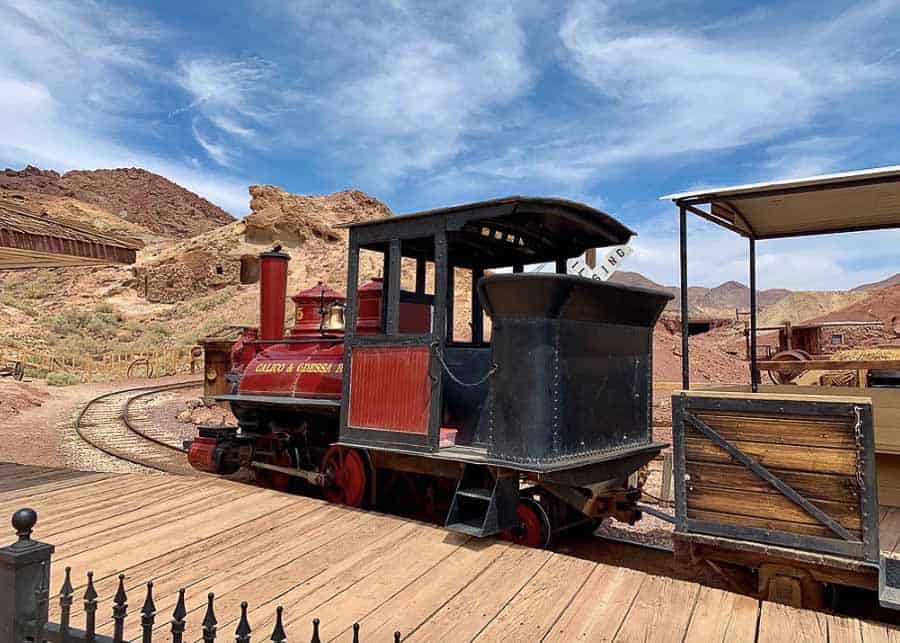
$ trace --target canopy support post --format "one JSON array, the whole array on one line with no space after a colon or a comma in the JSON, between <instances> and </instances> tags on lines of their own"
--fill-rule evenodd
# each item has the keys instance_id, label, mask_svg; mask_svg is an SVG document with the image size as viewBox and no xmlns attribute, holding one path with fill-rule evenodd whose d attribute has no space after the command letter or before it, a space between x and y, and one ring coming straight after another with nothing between
<instances>
[{"instance_id":1,"label":"canopy support post","mask_svg":"<svg viewBox=\"0 0 900 643\"><path fill-rule=\"evenodd\" d=\"M758 392L758 385L759 379L758 375L757 336L757 320L758 314L757 307L756 258L756 242L755 238L749 237L750 301L750 365L751 387L753 393Z\"/></svg>"},{"instance_id":2,"label":"canopy support post","mask_svg":"<svg viewBox=\"0 0 900 643\"><path fill-rule=\"evenodd\" d=\"M682 351L682 388L687 391L690 387L689 331L687 255L687 211L684 205L680 205L680 264L681 286L680 292L681 298Z\"/></svg>"}]
</instances>

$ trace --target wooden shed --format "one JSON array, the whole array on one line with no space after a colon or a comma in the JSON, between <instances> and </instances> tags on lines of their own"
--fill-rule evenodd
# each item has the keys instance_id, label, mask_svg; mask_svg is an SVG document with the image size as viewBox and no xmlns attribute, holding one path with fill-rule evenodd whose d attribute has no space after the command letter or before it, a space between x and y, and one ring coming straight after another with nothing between
<instances>
[{"instance_id":1,"label":"wooden shed","mask_svg":"<svg viewBox=\"0 0 900 643\"><path fill-rule=\"evenodd\" d=\"M103 234L74 225L38 216L23 208L7 201L0 201L0 270L100 265L113 263L124 264L134 264L139 244Z\"/></svg>"}]
</instances>

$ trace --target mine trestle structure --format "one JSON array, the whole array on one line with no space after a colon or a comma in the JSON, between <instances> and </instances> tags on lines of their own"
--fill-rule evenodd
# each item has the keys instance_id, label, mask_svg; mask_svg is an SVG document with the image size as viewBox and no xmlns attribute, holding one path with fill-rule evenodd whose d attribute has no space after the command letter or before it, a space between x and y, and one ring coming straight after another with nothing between
<instances>
[{"instance_id":1,"label":"mine trestle structure","mask_svg":"<svg viewBox=\"0 0 900 643\"><path fill-rule=\"evenodd\" d=\"M215 594L208 592L204 617L198 633L187 632L187 610L184 588L180 589L168 628L163 626L155 604L152 581L147 582L142 604L138 611L129 613L129 599L125 587L125 574L119 574L117 590L112 600L111 617L112 636L98 633L98 619L100 603L92 572L87 572L87 582L83 594L78 598L72 584L70 567L66 567L64 581L58 593L59 622L49 621L50 590L49 583L53 545L32 540L31 535L38 516L32 509L21 509L13 515L12 521L19 539L11 545L0 548L0 595L5 598L0 604L0 640L11 643L148 643L168 641L179 643L200 639L207 643L229 640L239 643L252 643L254 632L247 615L249 603L242 601L240 608L240 616L233 634L222 632L215 611ZM255 640L268 640L274 643L287 643L284 608L277 606L271 633ZM125 639L126 620L131 615L140 617L140 639ZM83 604L84 630L72 626L73 607L77 601ZM312 619L310 643L321 643L319 632L319 619ZM348 636L355 643L361 642L360 624L354 623ZM401 642L401 632L394 632L394 643Z\"/></svg>"}]
</instances>

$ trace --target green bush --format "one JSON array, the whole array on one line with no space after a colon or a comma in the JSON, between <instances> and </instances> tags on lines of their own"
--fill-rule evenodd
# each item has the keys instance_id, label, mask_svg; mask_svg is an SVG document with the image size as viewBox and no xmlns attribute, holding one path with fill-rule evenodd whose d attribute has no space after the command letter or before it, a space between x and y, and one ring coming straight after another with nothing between
<instances>
[{"instance_id":1,"label":"green bush","mask_svg":"<svg viewBox=\"0 0 900 643\"><path fill-rule=\"evenodd\" d=\"M59 353L87 353L94 354L101 352L114 343L124 324L124 318L116 308L108 304L102 303L88 309L67 309L49 317L43 322L45 326L54 336L49 341Z\"/></svg>"},{"instance_id":2,"label":"green bush","mask_svg":"<svg viewBox=\"0 0 900 643\"><path fill-rule=\"evenodd\" d=\"M52 372L47 374L46 380L47 386L68 386L78 384L82 381L77 375L65 372Z\"/></svg>"}]
</instances>

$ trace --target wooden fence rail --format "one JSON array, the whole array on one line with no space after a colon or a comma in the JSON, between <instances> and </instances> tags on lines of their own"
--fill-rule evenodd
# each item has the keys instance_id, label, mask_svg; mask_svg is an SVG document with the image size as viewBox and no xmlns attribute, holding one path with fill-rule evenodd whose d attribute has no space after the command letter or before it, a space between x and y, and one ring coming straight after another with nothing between
<instances>
[{"instance_id":1,"label":"wooden fence rail","mask_svg":"<svg viewBox=\"0 0 900 643\"><path fill-rule=\"evenodd\" d=\"M129 351L105 353L101 355L69 355L10 348L0 348L0 365L18 362L41 375L53 372L62 372L76 375L84 382L140 377L154 378L183 373L194 373L202 364L201 352L199 348L186 346L145 351Z\"/></svg>"},{"instance_id":2,"label":"wooden fence rail","mask_svg":"<svg viewBox=\"0 0 900 643\"><path fill-rule=\"evenodd\" d=\"M92 573L88 571L86 588L81 600L83 605L85 630L71 627L72 607L76 600L69 566L65 571L65 578L59 593L60 617L58 623L48 621L50 594L48 587L53 546L32 540L31 535L38 516L32 509L21 509L14 514L12 521L18 536L17 542L0 549L0 606L0 641L14 643L132 643L124 635L129 605L124 574L118 575L118 588L114 596L111 611L113 633L111 637L97 633L97 614L100 607ZM179 590L177 600L168 628L158 628L152 581L146 584L146 592L139 612L140 618L141 643L168 640L174 643L196 640L197 636L186 634L187 613L184 588ZM221 636L215 611L215 594L208 593L205 613L198 636L206 643L213 643L217 640L232 640L236 643L252 643L253 631L247 616L248 604L245 600L240 606L241 614L233 636ZM283 623L283 607L275 608L275 623L267 639L273 643L286 643L287 639ZM319 619L312 619L310 643L320 643ZM352 629L352 643L361 643L360 625L355 623ZM394 632L393 643L401 643L401 632Z\"/></svg>"}]
</instances>

